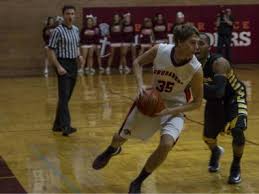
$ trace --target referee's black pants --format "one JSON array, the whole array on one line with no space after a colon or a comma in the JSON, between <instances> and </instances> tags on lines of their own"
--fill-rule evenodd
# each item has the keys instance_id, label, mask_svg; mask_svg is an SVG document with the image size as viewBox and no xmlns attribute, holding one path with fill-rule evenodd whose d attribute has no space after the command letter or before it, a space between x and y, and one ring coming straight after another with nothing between
<instances>
[{"instance_id":1,"label":"referee's black pants","mask_svg":"<svg viewBox=\"0 0 259 194\"><path fill-rule=\"evenodd\" d=\"M67 72L67 74L63 75L62 76L57 73L58 81L58 103L56 112L56 116L54 124L54 128L60 128L62 129L71 127L71 119L69 109L69 101L71 97L76 83L77 75L77 63L76 59L58 59L58 60L62 66Z\"/></svg>"}]
</instances>

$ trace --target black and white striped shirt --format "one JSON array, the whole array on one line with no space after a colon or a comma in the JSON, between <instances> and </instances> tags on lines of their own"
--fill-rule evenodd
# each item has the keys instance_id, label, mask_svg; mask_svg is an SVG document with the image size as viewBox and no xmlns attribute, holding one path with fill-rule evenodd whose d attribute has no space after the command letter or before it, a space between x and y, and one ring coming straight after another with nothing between
<instances>
[{"instance_id":1,"label":"black and white striped shirt","mask_svg":"<svg viewBox=\"0 0 259 194\"><path fill-rule=\"evenodd\" d=\"M70 28L69 29L66 25L62 24L55 28L50 38L49 44L48 46L50 49L54 49L57 56L57 58L74 59L78 57L79 55L79 40L80 42L79 33L79 29L75 26L74 25Z\"/></svg>"}]
</instances>

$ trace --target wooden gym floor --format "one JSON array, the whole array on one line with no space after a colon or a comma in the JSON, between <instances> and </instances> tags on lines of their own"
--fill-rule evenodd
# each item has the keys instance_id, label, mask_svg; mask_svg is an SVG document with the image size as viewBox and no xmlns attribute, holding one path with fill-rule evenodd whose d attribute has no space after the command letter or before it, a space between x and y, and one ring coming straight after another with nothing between
<instances>
[{"instance_id":1,"label":"wooden gym floor","mask_svg":"<svg viewBox=\"0 0 259 194\"><path fill-rule=\"evenodd\" d=\"M55 77L46 78L42 77L9 79L0 79L0 157L0 172L9 169L8 173L0 173L0 192L23 192L22 187L29 193L59 193L63 192L76 193L126 193L130 182L141 170L147 158L157 146L159 135L157 134L146 142L131 140L126 143L121 154L113 158L107 167L100 171L96 171L91 168L92 162L96 155L103 151L109 143L114 132L118 130L131 104L131 100L123 96L134 97L136 89L134 75L97 75L93 76L79 76L76 88L70 104L73 125L79 129L77 133L67 137L63 137L58 133L52 133L51 128L56 106L57 84ZM237 186L227 185L227 180L232 156L230 136L219 136L219 142L225 149L225 153L221 161L221 171L212 175L207 172L207 167L209 152L202 140L202 126L187 120L185 128L179 141L164 163L143 185L143 192L148 193L259 193L259 145L247 142L242 165L242 174L243 182ZM259 69L254 66L242 66L237 69L238 76L247 84L249 105L249 121L246 133L248 140L258 144L259 140L259 90ZM203 122L203 108L187 114L191 119ZM151 73L145 73L146 80L151 80ZM115 94L118 91L120 95Z\"/></svg>"}]
</instances>

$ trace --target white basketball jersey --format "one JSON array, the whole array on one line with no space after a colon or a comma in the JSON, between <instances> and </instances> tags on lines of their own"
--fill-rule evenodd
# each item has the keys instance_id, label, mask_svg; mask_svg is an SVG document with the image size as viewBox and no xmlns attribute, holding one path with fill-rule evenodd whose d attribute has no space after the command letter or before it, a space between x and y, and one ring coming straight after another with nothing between
<instances>
[{"instance_id":1,"label":"white basketball jersey","mask_svg":"<svg viewBox=\"0 0 259 194\"><path fill-rule=\"evenodd\" d=\"M181 105L187 103L185 91L186 88L192 79L194 74L197 72L201 65L195 56L186 64L182 66L175 66L172 61L171 57L171 53L174 45L170 44L160 44L154 61L153 72L153 77L154 83L153 83L156 88L160 93L162 98L167 101L173 102L173 104Z\"/></svg>"}]
</instances>

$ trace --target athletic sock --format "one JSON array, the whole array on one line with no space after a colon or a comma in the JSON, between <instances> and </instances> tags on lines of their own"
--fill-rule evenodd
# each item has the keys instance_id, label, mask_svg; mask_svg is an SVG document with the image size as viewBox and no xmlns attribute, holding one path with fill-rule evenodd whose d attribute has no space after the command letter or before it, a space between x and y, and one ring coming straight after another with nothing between
<instances>
[{"instance_id":1,"label":"athletic sock","mask_svg":"<svg viewBox=\"0 0 259 194\"><path fill-rule=\"evenodd\" d=\"M240 163L242 156L241 157L239 156L235 156L234 154L233 159L233 166L239 166L240 164Z\"/></svg>"},{"instance_id":2,"label":"athletic sock","mask_svg":"<svg viewBox=\"0 0 259 194\"><path fill-rule=\"evenodd\" d=\"M111 146L109 146L106 151L107 153L112 154L114 153L119 149Z\"/></svg>"},{"instance_id":3,"label":"athletic sock","mask_svg":"<svg viewBox=\"0 0 259 194\"><path fill-rule=\"evenodd\" d=\"M134 181L140 184L152 173L147 172L144 167L141 172L138 176Z\"/></svg>"}]
</instances>

